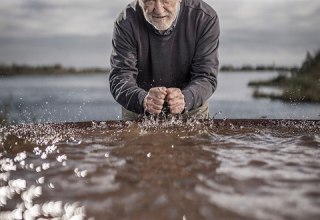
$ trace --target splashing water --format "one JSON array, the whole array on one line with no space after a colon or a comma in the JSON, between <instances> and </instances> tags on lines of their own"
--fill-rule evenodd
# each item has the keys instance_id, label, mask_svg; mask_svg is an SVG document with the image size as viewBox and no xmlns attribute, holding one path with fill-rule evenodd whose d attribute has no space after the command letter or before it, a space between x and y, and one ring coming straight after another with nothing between
<instances>
[{"instance_id":1,"label":"splashing water","mask_svg":"<svg viewBox=\"0 0 320 220\"><path fill-rule=\"evenodd\" d=\"M104 122L28 125L0 127L0 219L35 219L44 218L69 219L229 219L319 219L320 195L320 121L256 120L218 120L198 121L190 119L184 122L180 120L127 122Z\"/></svg>"}]
</instances>

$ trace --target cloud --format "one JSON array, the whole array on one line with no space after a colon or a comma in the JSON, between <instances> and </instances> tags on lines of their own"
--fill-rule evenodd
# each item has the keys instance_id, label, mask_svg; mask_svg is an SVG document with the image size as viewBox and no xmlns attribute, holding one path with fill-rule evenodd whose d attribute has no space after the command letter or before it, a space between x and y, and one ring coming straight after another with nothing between
<instances>
[{"instance_id":1,"label":"cloud","mask_svg":"<svg viewBox=\"0 0 320 220\"><path fill-rule=\"evenodd\" d=\"M124 0L113 3L112 1L98 0L85 1L83 0L71 0L67 1L59 0L40 0L16 1L14 0L10 3L4 4L0 6L0 37L7 37L25 36L30 37L43 37L55 35L96 35L103 34L107 32L111 32L114 20L121 9L125 5Z\"/></svg>"},{"instance_id":2,"label":"cloud","mask_svg":"<svg viewBox=\"0 0 320 220\"><path fill-rule=\"evenodd\" d=\"M103 0L40 0L31 0L25 1L17 0L3 1L0 6L0 62L10 63L14 62L33 63L53 63L60 62L67 65L105 65L105 56L110 54L112 29L115 18L130 0L107 1ZM222 64L229 63L239 65L244 63L259 64L264 63L269 64L275 62L279 64L300 64L307 50L320 49L319 31L320 21L320 2L316 0L283 0L279 1L271 0L207 0L208 4L215 8L220 18L221 32L220 56ZM59 47L64 53L58 52ZM34 51L30 55L29 51Z\"/></svg>"},{"instance_id":3,"label":"cloud","mask_svg":"<svg viewBox=\"0 0 320 220\"><path fill-rule=\"evenodd\" d=\"M58 63L63 64L66 66L87 67L97 66L102 67L109 67L109 62L110 50L105 49L111 44L111 39L106 39L105 35L91 36L81 36L77 35L73 36L69 35L67 36L61 36L37 38L28 37L24 38L0 38L1 49L0 56L0 62L9 63L18 63L36 65L49 65Z\"/></svg>"},{"instance_id":4,"label":"cloud","mask_svg":"<svg viewBox=\"0 0 320 220\"><path fill-rule=\"evenodd\" d=\"M320 48L319 32L320 20L318 15L320 12L320 3L313 0L292 0L272 1L250 0L232 0L228 1L207 1L216 8L220 18L221 28L221 59L227 63L250 63L254 64L269 63L299 65L304 57L307 50L315 50Z\"/></svg>"}]
</instances>

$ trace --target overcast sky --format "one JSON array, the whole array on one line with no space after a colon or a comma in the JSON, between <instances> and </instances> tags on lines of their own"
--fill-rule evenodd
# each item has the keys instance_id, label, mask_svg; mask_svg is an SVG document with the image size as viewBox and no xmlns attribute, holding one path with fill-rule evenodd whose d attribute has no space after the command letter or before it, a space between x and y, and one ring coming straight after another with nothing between
<instances>
[{"instance_id":1,"label":"overcast sky","mask_svg":"<svg viewBox=\"0 0 320 220\"><path fill-rule=\"evenodd\" d=\"M113 23L119 12L131 1L129 0L1 0L0 5L0 63L35 64L39 65L60 63L67 66L86 67L94 66L105 67L109 66L109 61ZM221 27L220 60L222 65L231 64L238 65L249 64L256 65L260 64L295 65L300 65L304 58L307 51L315 51L320 48L320 0L315 0L206 0L218 13Z\"/></svg>"}]
</instances>

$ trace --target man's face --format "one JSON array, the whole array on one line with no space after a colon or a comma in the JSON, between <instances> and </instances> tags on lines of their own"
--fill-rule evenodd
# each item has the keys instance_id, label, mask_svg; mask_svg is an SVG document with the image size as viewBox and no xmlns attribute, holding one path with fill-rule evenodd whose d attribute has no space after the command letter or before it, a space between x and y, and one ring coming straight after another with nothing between
<instances>
[{"instance_id":1,"label":"man's face","mask_svg":"<svg viewBox=\"0 0 320 220\"><path fill-rule=\"evenodd\" d=\"M167 30L171 26L175 19L177 15L177 10L179 6L181 0L139 0L139 3L143 9L144 15L147 21L151 24L158 30L162 31Z\"/></svg>"}]
</instances>

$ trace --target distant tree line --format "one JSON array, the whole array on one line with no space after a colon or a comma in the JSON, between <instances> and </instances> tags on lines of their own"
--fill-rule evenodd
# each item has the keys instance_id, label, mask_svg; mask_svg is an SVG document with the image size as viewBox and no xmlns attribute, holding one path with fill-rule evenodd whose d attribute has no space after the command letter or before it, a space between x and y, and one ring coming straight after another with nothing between
<instances>
[{"instance_id":1,"label":"distant tree line","mask_svg":"<svg viewBox=\"0 0 320 220\"><path fill-rule=\"evenodd\" d=\"M111 69L105 68L94 67L88 68L83 68L65 67L60 64L46 65L42 65L36 66L21 64L11 64L13 65L0 64L0 76L26 75L30 75L35 74L35 75L44 74L42 75L51 74L59 74L64 75L62 74L96 73L109 73ZM293 72L297 72L300 68L296 66L291 67L285 66L265 65L267 66L261 65L254 66L250 65L244 65L240 67L236 67L232 65L223 65L219 70L223 72L244 71L272 71Z\"/></svg>"},{"instance_id":2,"label":"distant tree line","mask_svg":"<svg viewBox=\"0 0 320 220\"><path fill-rule=\"evenodd\" d=\"M48 65L35 66L14 64L10 65L0 64L0 75L4 76L23 75L28 75L33 74L38 75L59 74L63 75L64 74L75 74L84 73L82 74L89 73L106 73L110 71L106 68L99 68L95 67L91 68L80 68L68 67L64 67L60 64Z\"/></svg>"},{"instance_id":3,"label":"distant tree line","mask_svg":"<svg viewBox=\"0 0 320 220\"><path fill-rule=\"evenodd\" d=\"M268 66L262 65L253 66L251 65L244 65L240 67L236 67L232 65L223 65L222 67L221 65L220 71L224 72L243 71L255 71L253 72L260 71L270 71L289 72L296 72L300 69L299 68L298 66L285 66L267 65Z\"/></svg>"},{"instance_id":4,"label":"distant tree line","mask_svg":"<svg viewBox=\"0 0 320 220\"><path fill-rule=\"evenodd\" d=\"M253 86L257 87L262 86L272 86L280 88L284 91L281 95L269 94L262 93L257 90L253 93L255 97L267 97L276 99L280 99L288 101L309 102L320 102L320 49L313 56L309 51L306 56L306 57L301 66L297 71L293 71L290 76L280 74L276 78L266 81L258 81L250 82L248 86Z\"/></svg>"}]
</instances>

